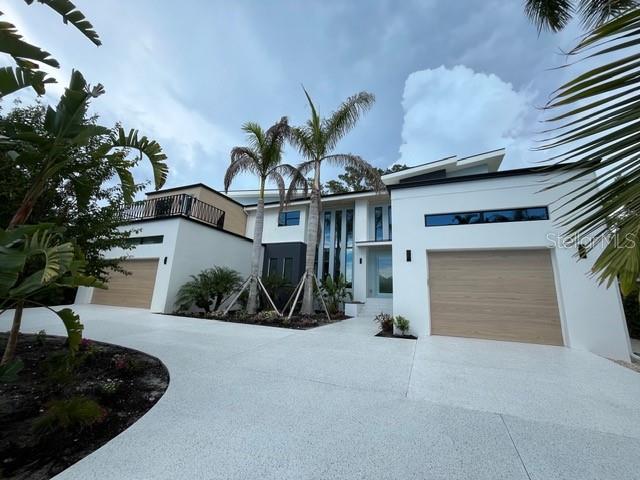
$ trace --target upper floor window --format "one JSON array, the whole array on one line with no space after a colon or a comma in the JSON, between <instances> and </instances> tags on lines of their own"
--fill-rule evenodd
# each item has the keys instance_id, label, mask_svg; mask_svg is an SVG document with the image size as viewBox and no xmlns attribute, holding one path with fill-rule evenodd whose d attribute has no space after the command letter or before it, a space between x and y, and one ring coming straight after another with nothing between
<instances>
[{"instance_id":1,"label":"upper floor window","mask_svg":"<svg viewBox=\"0 0 640 480\"><path fill-rule=\"evenodd\" d=\"M280 212L278 220L278 226L290 226L299 225L300 219L300 210L292 211Z\"/></svg>"},{"instance_id":2,"label":"upper floor window","mask_svg":"<svg viewBox=\"0 0 640 480\"><path fill-rule=\"evenodd\" d=\"M425 215L425 226L429 227L436 226L456 225L490 223L525 221L548 220L549 218L547 207L526 207L528 208L490 210L471 212L466 212L435 214L429 214Z\"/></svg>"},{"instance_id":3,"label":"upper floor window","mask_svg":"<svg viewBox=\"0 0 640 480\"><path fill-rule=\"evenodd\" d=\"M163 235L158 235L154 236L130 237L126 241L127 244L132 245L159 244L163 243Z\"/></svg>"},{"instance_id":4,"label":"upper floor window","mask_svg":"<svg viewBox=\"0 0 640 480\"><path fill-rule=\"evenodd\" d=\"M382 214L383 212L382 207L375 207L374 214L374 240L379 241L383 240L383 221Z\"/></svg>"}]
</instances>

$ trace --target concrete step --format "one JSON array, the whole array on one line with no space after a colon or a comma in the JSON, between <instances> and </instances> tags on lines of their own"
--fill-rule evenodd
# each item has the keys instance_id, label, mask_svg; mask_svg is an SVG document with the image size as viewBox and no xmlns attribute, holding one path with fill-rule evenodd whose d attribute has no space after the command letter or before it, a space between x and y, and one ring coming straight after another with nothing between
<instances>
[{"instance_id":1,"label":"concrete step","mask_svg":"<svg viewBox=\"0 0 640 480\"><path fill-rule=\"evenodd\" d=\"M382 312L384 313L391 314L393 313L393 299L367 298L365 303L361 310L360 315L363 316L368 316L372 317Z\"/></svg>"}]
</instances>

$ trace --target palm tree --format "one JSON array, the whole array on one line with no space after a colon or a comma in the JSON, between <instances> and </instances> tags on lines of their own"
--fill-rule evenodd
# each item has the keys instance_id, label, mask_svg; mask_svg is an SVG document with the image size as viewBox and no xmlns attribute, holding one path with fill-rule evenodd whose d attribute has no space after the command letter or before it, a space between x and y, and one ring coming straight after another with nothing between
<instances>
[{"instance_id":1,"label":"palm tree","mask_svg":"<svg viewBox=\"0 0 640 480\"><path fill-rule=\"evenodd\" d=\"M546 29L556 32L562 30L575 16L579 17L583 26L589 30L598 26L610 19L618 16L638 6L638 2L633 0L525 0L525 13L536 25L539 31Z\"/></svg>"},{"instance_id":2,"label":"palm tree","mask_svg":"<svg viewBox=\"0 0 640 480\"><path fill-rule=\"evenodd\" d=\"M354 127L361 115L373 105L375 98L373 94L364 91L350 97L337 108L329 117L321 118L307 91L304 90L311 112L311 117L304 125L292 128L290 135L290 142L306 160L297 167L301 174L306 175L312 173L309 218L307 228L307 237L306 264L304 292L302 307L302 314L313 314L313 289L314 267L319 228L321 180L321 167L323 163L344 167L352 167L357 171L365 173L369 178L373 180L376 186L380 186L380 176L377 170L359 156L351 154L336 154L332 153L341 139Z\"/></svg>"},{"instance_id":3,"label":"palm tree","mask_svg":"<svg viewBox=\"0 0 640 480\"><path fill-rule=\"evenodd\" d=\"M242 278L238 272L228 267L223 267L218 266L201 271L198 275L191 275L191 280L181 286L178 292L176 302L178 306L179 310L188 310L194 305L202 309L207 313L211 313L213 303L213 311L217 310L225 297L234 290L241 284Z\"/></svg>"},{"instance_id":4,"label":"palm tree","mask_svg":"<svg viewBox=\"0 0 640 480\"><path fill-rule=\"evenodd\" d=\"M252 173L259 178L259 193L254 230L251 266L251 273L247 306L247 312L254 315L257 311L258 301L258 280L262 243L262 238L264 219L264 195L265 187L268 181L275 183L279 191L281 206L285 203L285 177L299 179L300 175L295 168L287 164L281 164L283 150L290 131L287 117L282 117L281 120L265 131L257 123L251 122L245 123L242 128L247 135L248 146L238 147L233 148L231 152L231 162L225 174L224 184L226 193L237 175L244 172Z\"/></svg>"}]
</instances>

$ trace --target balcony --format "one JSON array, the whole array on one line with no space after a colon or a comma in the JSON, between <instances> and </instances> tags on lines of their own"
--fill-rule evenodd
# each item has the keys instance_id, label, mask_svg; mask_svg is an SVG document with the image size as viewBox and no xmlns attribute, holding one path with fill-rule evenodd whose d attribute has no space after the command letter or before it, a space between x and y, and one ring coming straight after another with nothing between
<instances>
[{"instance_id":1,"label":"balcony","mask_svg":"<svg viewBox=\"0 0 640 480\"><path fill-rule=\"evenodd\" d=\"M123 221L131 222L178 217L189 218L204 224L220 229L224 229L225 211L201 201L190 195L184 194L178 194L167 196L159 197L137 202L123 209L122 214Z\"/></svg>"}]
</instances>

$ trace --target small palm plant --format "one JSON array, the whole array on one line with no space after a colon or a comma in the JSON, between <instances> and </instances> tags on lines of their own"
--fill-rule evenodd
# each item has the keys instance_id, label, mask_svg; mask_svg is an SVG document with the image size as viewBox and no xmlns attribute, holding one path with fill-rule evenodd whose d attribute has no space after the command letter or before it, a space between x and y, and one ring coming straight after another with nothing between
<instances>
[{"instance_id":1,"label":"small palm plant","mask_svg":"<svg viewBox=\"0 0 640 480\"><path fill-rule=\"evenodd\" d=\"M319 228L321 184L321 165L328 164L343 167L351 167L366 176L371 184L378 188L382 187L379 172L359 156L351 154L332 154L338 143L356 124L361 115L373 105L375 98L373 94L366 92L361 92L348 98L329 117L321 118L306 89L305 93L311 112L311 117L303 126L291 128L290 142L306 160L297 167L302 175L313 174L310 184L311 192L307 230L304 295L302 305L302 314L313 314L313 280L315 259Z\"/></svg>"},{"instance_id":2,"label":"small palm plant","mask_svg":"<svg viewBox=\"0 0 640 480\"><path fill-rule=\"evenodd\" d=\"M247 312L255 315L258 305L258 279L262 248L262 238L264 219L264 193L267 182L272 181L277 187L280 194L281 207L284 203L285 195L285 177L292 177L295 184L303 181L299 172L292 166L281 163L284 146L289 134L290 128L286 117L282 117L281 120L265 131L257 123L251 122L244 124L242 128L247 135L248 146L236 147L231 150L231 163L226 172L224 182L226 193L229 189L231 184L238 174L246 172L254 174L259 180L259 193L254 230L249 293L247 304Z\"/></svg>"},{"instance_id":3,"label":"small palm plant","mask_svg":"<svg viewBox=\"0 0 640 480\"><path fill-rule=\"evenodd\" d=\"M322 282L320 289L321 294L322 294L330 314L334 314L341 311L341 304L345 301L352 298L351 292L347 290L348 284L341 273L335 280L331 276L327 276Z\"/></svg>"},{"instance_id":4,"label":"small palm plant","mask_svg":"<svg viewBox=\"0 0 640 480\"><path fill-rule=\"evenodd\" d=\"M240 285L242 278L240 274L231 268L215 266L214 268L206 269L195 275L191 275L191 280L184 284L178 291L176 302L180 311L186 311L195 306L202 309L207 313L217 310L225 297L233 291Z\"/></svg>"}]
</instances>

